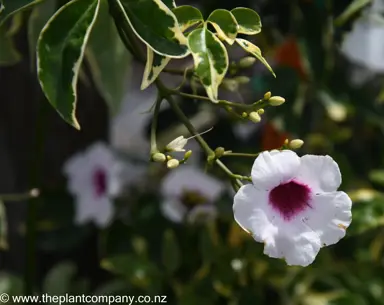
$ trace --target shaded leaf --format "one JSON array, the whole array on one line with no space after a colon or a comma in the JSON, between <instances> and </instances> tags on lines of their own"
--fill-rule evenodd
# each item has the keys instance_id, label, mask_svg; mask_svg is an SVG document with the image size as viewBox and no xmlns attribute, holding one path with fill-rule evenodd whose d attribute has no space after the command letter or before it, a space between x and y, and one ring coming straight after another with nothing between
<instances>
[{"instance_id":1,"label":"shaded leaf","mask_svg":"<svg viewBox=\"0 0 384 305\"><path fill-rule=\"evenodd\" d=\"M256 12L251 9L242 7L240 7L232 10L231 12L234 16L235 17L238 24L238 33L249 35L253 35L257 34L261 32L261 28L262 26L260 16Z\"/></svg>"},{"instance_id":2,"label":"shaded leaf","mask_svg":"<svg viewBox=\"0 0 384 305\"><path fill-rule=\"evenodd\" d=\"M200 11L196 8L192 6L186 5L182 6L180 6L173 9L172 11L175 15L178 21L180 27L183 32L189 28L202 22L203 22L203 17Z\"/></svg>"},{"instance_id":3,"label":"shaded leaf","mask_svg":"<svg viewBox=\"0 0 384 305\"><path fill-rule=\"evenodd\" d=\"M24 284L22 280L18 277L14 275L2 272L1 274L0 272L0 290L2 293L6 293L11 296L14 296L23 295L24 291Z\"/></svg>"},{"instance_id":4,"label":"shaded leaf","mask_svg":"<svg viewBox=\"0 0 384 305\"><path fill-rule=\"evenodd\" d=\"M205 88L208 96L213 102L216 102L218 97L218 88L224 77L228 69L229 64L227 51L221 41L211 32L205 28L193 30L188 37L188 44L193 56L196 75L197 75Z\"/></svg>"},{"instance_id":5,"label":"shaded leaf","mask_svg":"<svg viewBox=\"0 0 384 305\"><path fill-rule=\"evenodd\" d=\"M172 230L168 230L164 232L162 248L162 260L166 270L171 274L175 272L179 267L181 263L181 255L179 247L174 233Z\"/></svg>"},{"instance_id":6,"label":"shaded leaf","mask_svg":"<svg viewBox=\"0 0 384 305\"><path fill-rule=\"evenodd\" d=\"M147 59L141 86L141 90L145 90L148 86L154 82L161 72L169 62L171 58L167 57L154 53L152 49L147 46Z\"/></svg>"},{"instance_id":7,"label":"shaded leaf","mask_svg":"<svg viewBox=\"0 0 384 305\"><path fill-rule=\"evenodd\" d=\"M4 204L1 200L0 203L0 249L4 250L8 249L8 243L7 239L8 233L8 229L6 213Z\"/></svg>"},{"instance_id":8,"label":"shaded leaf","mask_svg":"<svg viewBox=\"0 0 384 305\"><path fill-rule=\"evenodd\" d=\"M113 4L112 9L116 10L124 22L127 22L137 36L141 40L158 54L174 58L182 58L188 55L187 40L183 34L178 24L176 17L172 12L170 8L160 0L111 0L108 2Z\"/></svg>"},{"instance_id":9,"label":"shaded leaf","mask_svg":"<svg viewBox=\"0 0 384 305\"><path fill-rule=\"evenodd\" d=\"M99 13L88 42L86 52L86 57L90 67L93 79L99 92L107 103L109 107L111 115L115 115L119 109L124 96L128 80L128 74L130 70L132 57L125 47L120 38L113 20L109 14L107 0L101 0Z\"/></svg>"},{"instance_id":10,"label":"shaded leaf","mask_svg":"<svg viewBox=\"0 0 384 305\"><path fill-rule=\"evenodd\" d=\"M71 262L62 262L52 268L47 274L43 282L43 292L52 295L64 295L70 291L71 283L74 276L77 271L76 266Z\"/></svg>"},{"instance_id":11,"label":"shaded leaf","mask_svg":"<svg viewBox=\"0 0 384 305\"><path fill-rule=\"evenodd\" d=\"M380 169L382 170L376 169L378 170L374 170L369 173L370 180L374 182L379 184L384 185L384 170Z\"/></svg>"},{"instance_id":12,"label":"shaded leaf","mask_svg":"<svg viewBox=\"0 0 384 305\"><path fill-rule=\"evenodd\" d=\"M3 0L3 4L0 4L0 14L1 12L0 19L0 26L11 16L16 13L30 8L34 5L40 2L45 1L43 0Z\"/></svg>"},{"instance_id":13,"label":"shaded leaf","mask_svg":"<svg viewBox=\"0 0 384 305\"><path fill-rule=\"evenodd\" d=\"M37 65L40 84L47 98L52 105L62 117L62 118L78 130L80 127L75 115L77 98L77 92L76 88L78 79L79 71L84 55L84 51L91 31L96 19L99 8L99 1L95 0L73 0L60 8L48 22L43 29L38 40L38 56Z\"/></svg>"},{"instance_id":14,"label":"shaded leaf","mask_svg":"<svg viewBox=\"0 0 384 305\"><path fill-rule=\"evenodd\" d=\"M3 0L0 0L0 13L1 15L4 10Z\"/></svg>"},{"instance_id":15,"label":"shaded leaf","mask_svg":"<svg viewBox=\"0 0 384 305\"><path fill-rule=\"evenodd\" d=\"M235 41L238 31L238 25L236 19L232 13L226 10L222 9L217 9L211 13L207 20L215 29L220 39L225 41L229 44L232 45Z\"/></svg>"},{"instance_id":16,"label":"shaded leaf","mask_svg":"<svg viewBox=\"0 0 384 305\"><path fill-rule=\"evenodd\" d=\"M172 8L171 9L176 7L175 1L173 0L162 0L162 1L168 8Z\"/></svg>"},{"instance_id":17,"label":"shaded leaf","mask_svg":"<svg viewBox=\"0 0 384 305\"><path fill-rule=\"evenodd\" d=\"M253 55L254 56L265 65L272 74L276 77L275 73L274 72L268 63L262 55L261 50L255 45L248 41L244 39L237 38L236 41L245 51Z\"/></svg>"},{"instance_id":18,"label":"shaded leaf","mask_svg":"<svg viewBox=\"0 0 384 305\"><path fill-rule=\"evenodd\" d=\"M0 27L0 46L1 44L0 51L0 66L9 66L13 65L17 63L21 60L21 55L17 50L15 47L12 36L9 36L5 28L4 27Z\"/></svg>"},{"instance_id":19,"label":"shaded leaf","mask_svg":"<svg viewBox=\"0 0 384 305\"><path fill-rule=\"evenodd\" d=\"M335 19L335 24L339 26L343 25L346 21L347 21L354 15L362 9L372 1L373 0L353 0L340 16Z\"/></svg>"},{"instance_id":20,"label":"shaded leaf","mask_svg":"<svg viewBox=\"0 0 384 305\"><path fill-rule=\"evenodd\" d=\"M30 59L34 59L36 55L36 49L38 38L42 29L50 18L54 13L56 9L57 1L55 0L48 0L50 1L45 1L36 5L33 9L28 21L28 39L30 55ZM35 70L35 60L31 60L31 70Z\"/></svg>"}]
</instances>

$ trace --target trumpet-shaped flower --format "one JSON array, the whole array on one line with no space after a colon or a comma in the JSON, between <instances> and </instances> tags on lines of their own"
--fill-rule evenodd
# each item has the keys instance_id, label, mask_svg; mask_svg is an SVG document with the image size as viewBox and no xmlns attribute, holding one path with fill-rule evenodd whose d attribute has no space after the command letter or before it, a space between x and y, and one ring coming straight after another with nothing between
<instances>
[{"instance_id":1,"label":"trumpet-shaped flower","mask_svg":"<svg viewBox=\"0 0 384 305\"><path fill-rule=\"evenodd\" d=\"M163 181L161 191L164 199L161 205L161 209L165 217L174 222L179 223L185 220L191 223L195 223L202 219L206 220L215 218L217 211L213 203L221 194L225 187L222 182L206 174L197 167L189 165L185 165L169 172Z\"/></svg>"},{"instance_id":2,"label":"trumpet-shaped flower","mask_svg":"<svg viewBox=\"0 0 384 305\"><path fill-rule=\"evenodd\" d=\"M329 156L306 155L300 158L292 150L264 152L259 155L255 161L251 173L253 183L241 187L235 196L233 208L235 220L245 230L251 234L256 241L264 243L264 253L272 258L284 258L288 265L296 265L307 266L313 262L321 247L331 245L336 243L345 236L347 227L351 224L351 200L346 193L337 190L341 183L341 175L337 163Z\"/></svg>"},{"instance_id":3,"label":"trumpet-shaped flower","mask_svg":"<svg viewBox=\"0 0 384 305\"><path fill-rule=\"evenodd\" d=\"M80 225L92 221L100 227L106 227L112 219L114 210L111 198L120 193L123 186L133 182L141 173L140 169L128 164L124 164L118 161L109 147L102 143L95 143L84 152L79 153L70 158L64 165L63 171L68 178L68 190L74 196L76 201L75 218L75 223Z\"/></svg>"}]
</instances>

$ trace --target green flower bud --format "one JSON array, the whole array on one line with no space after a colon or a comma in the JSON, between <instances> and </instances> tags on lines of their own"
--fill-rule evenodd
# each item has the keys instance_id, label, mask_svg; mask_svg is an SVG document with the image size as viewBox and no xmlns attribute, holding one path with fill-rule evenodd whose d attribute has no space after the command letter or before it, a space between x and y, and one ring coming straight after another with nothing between
<instances>
[{"instance_id":1,"label":"green flower bud","mask_svg":"<svg viewBox=\"0 0 384 305\"><path fill-rule=\"evenodd\" d=\"M162 163L166 161L166 156L162 153L158 153L160 152L154 154L152 155L152 159L155 163L156 162Z\"/></svg>"},{"instance_id":2,"label":"green flower bud","mask_svg":"<svg viewBox=\"0 0 384 305\"><path fill-rule=\"evenodd\" d=\"M222 157L224 155L225 149L222 147L217 147L215 150L215 156L218 158Z\"/></svg>"},{"instance_id":3,"label":"green flower bud","mask_svg":"<svg viewBox=\"0 0 384 305\"><path fill-rule=\"evenodd\" d=\"M264 114L265 110L264 112L264 109L260 108L262 109L260 109L256 112L260 115Z\"/></svg>"},{"instance_id":4,"label":"green flower bud","mask_svg":"<svg viewBox=\"0 0 384 305\"><path fill-rule=\"evenodd\" d=\"M172 159L167 162L167 166L169 169L173 169L178 167L180 163L179 160L175 159Z\"/></svg>"},{"instance_id":5,"label":"green flower bud","mask_svg":"<svg viewBox=\"0 0 384 305\"><path fill-rule=\"evenodd\" d=\"M192 154L192 150L187 151L184 155L184 159L185 161L189 159L190 158Z\"/></svg>"},{"instance_id":6,"label":"green flower bud","mask_svg":"<svg viewBox=\"0 0 384 305\"><path fill-rule=\"evenodd\" d=\"M269 100L270 105L273 106L278 106L282 105L285 101L286 100L282 97L278 96L272 96Z\"/></svg>"},{"instance_id":7,"label":"green flower bud","mask_svg":"<svg viewBox=\"0 0 384 305\"><path fill-rule=\"evenodd\" d=\"M261 119L260 115L256 112L252 112L249 114L249 118L252 122L257 123L261 121Z\"/></svg>"},{"instance_id":8,"label":"green flower bud","mask_svg":"<svg viewBox=\"0 0 384 305\"><path fill-rule=\"evenodd\" d=\"M247 118L248 117L248 113L244 112L243 111L242 116L243 118Z\"/></svg>"},{"instance_id":9,"label":"green flower bud","mask_svg":"<svg viewBox=\"0 0 384 305\"><path fill-rule=\"evenodd\" d=\"M271 97L271 92L269 91L265 93L264 96L264 100L269 100Z\"/></svg>"},{"instance_id":10,"label":"green flower bud","mask_svg":"<svg viewBox=\"0 0 384 305\"><path fill-rule=\"evenodd\" d=\"M237 83L241 85L248 84L250 82L250 78L246 76L236 76L234 79Z\"/></svg>"},{"instance_id":11,"label":"green flower bud","mask_svg":"<svg viewBox=\"0 0 384 305\"><path fill-rule=\"evenodd\" d=\"M254 57L249 56L245 57L241 59L240 60L238 64L239 67L242 68L248 68L252 66L256 62L256 58Z\"/></svg>"},{"instance_id":12,"label":"green flower bud","mask_svg":"<svg viewBox=\"0 0 384 305\"><path fill-rule=\"evenodd\" d=\"M304 141L300 139L295 139L289 142L289 148L294 149L298 149L302 147L304 143Z\"/></svg>"}]
</instances>

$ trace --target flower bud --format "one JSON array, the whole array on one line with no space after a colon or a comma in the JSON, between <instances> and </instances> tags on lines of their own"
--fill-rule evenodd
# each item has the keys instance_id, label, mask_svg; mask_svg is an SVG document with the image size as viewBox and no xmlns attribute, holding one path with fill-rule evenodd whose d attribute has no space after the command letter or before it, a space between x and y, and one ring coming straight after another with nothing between
<instances>
[{"instance_id":1,"label":"flower bud","mask_svg":"<svg viewBox=\"0 0 384 305\"><path fill-rule=\"evenodd\" d=\"M161 163L166 161L166 156L162 153L158 153L160 152L156 153L152 155L152 159L154 162L158 162Z\"/></svg>"},{"instance_id":2,"label":"flower bud","mask_svg":"<svg viewBox=\"0 0 384 305\"><path fill-rule=\"evenodd\" d=\"M215 154L216 158L219 158L223 156L225 151L226 150L222 147L217 147L215 150Z\"/></svg>"},{"instance_id":3,"label":"flower bud","mask_svg":"<svg viewBox=\"0 0 384 305\"><path fill-rule=\"evenodd\" d=\"M256 58L254 57L249 56L245 57L241 59L240 60L238 64L239 67L242 68L248 68L252 66L256 61Z\"/></svg>"},{"instance_id":4,"label":"flower bud","mask_svg":"<svg viewBox=\"0 0 384 305\"><path fill-rule=\"evenodd\" d=\"M300 139L295 139L291 141L290 140L289 147L289 148L294 149L298 149L302 147L304 143L304 141Z\"/></svg>"},{"instance_id":5,"label":"flower bud","mask_svg":"<svg viewBox=\"0 0 384 305\"><path fill-rule=\"evenodd\" d=\"M184 147L187 143L188 141L189 140L183 137L185 136L180 136L178 137L172 141L167 145L166 146L166 150L168 151L175 152L185 151Z\"/></svg>"},{"instance_id":6,"label":"flower bud","mask_svg":"<svg viewBox=\"0 0 384 305\"><path fill-rule=\"evenodd\" d=\"M180 163L179 160L175 159L172 159L167 162L167 166L169 169L173 169L178 167Z\"/></svg>"},{"instance_id":7,"label":"flower bud","mask_svg":"<svg viewBox=\"0 0 384 305\"><path fill-rule=\"evenodd\" d=\"M270 105L273 106L278 106L282 105L285 101L286 100L282 97L278 96L272 96L269 100Z\"/></svg>"},{"instance_id":8,"label":"flower bud","mask_svg":"<svg viewBox=\"0 0 384 305\"><path fill-rule=\"evenodd\" d=\"M224 79L222 83L222 87L227 90L232 92L236 92L238 90L239 84L235 79Z\"/></svg>"},{"instance_id":9,"label":"flower bud","mask_svg":"<svg viewBox=\"0 0 384 305\"><path fill-rule=\"evenodd\" d=\"M247 118L248 117L248 113L244 112L243 111L242 116L243 118Z\"/></svg>"},{"instance_id":10,"label":"flower bud","mask_svg":"<svg viewBox=\"0 0 384 305\"><path fill-rule=\"evenodd\" d=\"M249 114L249 118L252 122L257 123L261 121L261 119L260 115L256 112L252 112Z\"/></svg>"},{"instance_id":11,"label":"flower bud","mask_svg":"<svg viewBox=\"0 0 384 305\"><path fill-rule=\"evenodd\" d=\"M236 76L234 79L238 84L243 85L248 84L250 82L250 78L246 76Z\"/></svg>"},{"instance_id":12,"label":"flower bud","mask_svg":"<svg viewBox=\"0 0 384 305\"><path fill-rule=\"evenodd\" d=\"M191 156L192 154L192 150L190 150L186 152L184 156L184 161L188 160Z\"/></svg>"},{"instance_id":13,"label":"flower bud","mask_svg":"<svg viewBox=\"0 0 384 305\"><path fill-rule=\"evenodd\" d=\"M269 91L265 93L264 96L264 100L269 100L271 97L271 92Z\"/></svg>"},{"instance_id":14,"label":"flower bud","mask_svg":"<svg viewBox=\"0 0 384 305\"><path fill-rule=\"evenodd\" d=\"M260 115L264 114L264 112L265 112L263 108L260 109L256 112Z\"/></svg>"}]
</instances>

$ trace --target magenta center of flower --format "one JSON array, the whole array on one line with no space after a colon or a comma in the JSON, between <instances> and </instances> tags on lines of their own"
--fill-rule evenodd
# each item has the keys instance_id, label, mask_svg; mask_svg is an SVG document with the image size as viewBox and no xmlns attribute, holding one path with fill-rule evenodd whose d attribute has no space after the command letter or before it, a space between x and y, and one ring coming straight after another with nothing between
<instances>
[{"instance_id":1,"label":"magenta center of flower","mask_svg":"<svg viewBox=\"0 0 384 305\"><path fill-rule=\"evenodd\" d=\"M104 196L107 190L107 176L105 170L98 168L93 173L93 178L92 176L93 182L93 187L94 185L95 192L98 197Z\"/></svg>"},{"instance_id":2,"label":"magenta center of flower","mask_svg":"<svg viewBox=\"0 0 384 305\"><path fill-rule=\"evenodd\" d=\"M306 185L305 185L293 180L286 183L281 184L270 191L269 196L269 202L275 210L277 210L283 218L284 220L288 221L301 212L310 206L311 189Z\"/></svg>"}]
</instances>

